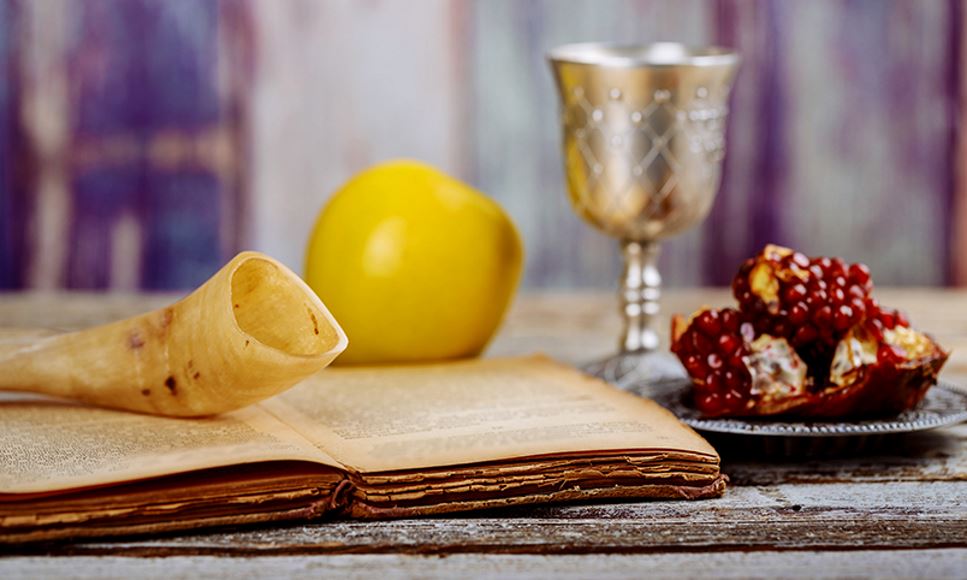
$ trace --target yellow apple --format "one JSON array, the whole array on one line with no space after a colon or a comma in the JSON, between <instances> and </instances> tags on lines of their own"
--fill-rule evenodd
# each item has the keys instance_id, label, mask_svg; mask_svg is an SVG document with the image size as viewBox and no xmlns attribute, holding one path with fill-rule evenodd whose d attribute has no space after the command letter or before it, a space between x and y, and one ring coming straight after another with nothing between
<instances>
[{"instance_id":1,"label":"yellow apple","mask_svg":"<svg viewBox=\"0 0 967 580\"><path fill-rule=\"evenodd\" d=\"M306 282L318 293L348 335L349 347L336 361L342 364L371 364L417 362L467 357L479 354L497 330L520 279L523 252L520 237L513 223L497 203L477 190L425 164L412 161L394 161L374 166L356 175L336 192L320 213L310 238L306 258Z\"/></svg>"}]
</instances>

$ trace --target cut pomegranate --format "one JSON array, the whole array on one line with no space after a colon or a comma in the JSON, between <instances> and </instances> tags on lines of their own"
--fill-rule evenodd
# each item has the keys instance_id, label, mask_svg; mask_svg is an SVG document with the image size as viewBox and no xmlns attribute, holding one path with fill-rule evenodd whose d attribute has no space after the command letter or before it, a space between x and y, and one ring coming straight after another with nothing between
<instances>
[{"instance_id":1,"label":"cut pomegranate","mask_svg":"<svg viewBox=\"0 0 967 580\"><path fill-rule=\"evenodd\" d=\"M949 355L928 336L906 326L897 325L892 329L879 330L871 323L855 326L838 345L830 370L830 383L816 395L816 399L802 409L800 414L805 416L824 417L895 414L917 405L936 381L941 368Z\"/></svg>"},{"instance_id":2,"label":"cut pomegranate","mask_svg":"<svg viewBox=\"0 0 967 580\"><path fill-rule=\"evenodd\" d=\"M714 310L704 309L697 312L686 321L680 315L673 318L671 351L677 354L693 379L695 390L693 399L695 406L707 416L721 416L777 413L797 404L806 393L807 380L806 367L785 339L763 335L756 337L752 324L742 321L741 313L733 309Z\"/></svg>"},{"instance_id":3,"label":"cut pomegranate","mask_svg":"<svg viewBox=\"0 0 967 580\"><path fill-rule=\"evenodd\" d=\"M872 298L869 317L872 322L876 331L881 332L884 330L892 330L898 327L910 327L909 321L901 311L887 307L882 307Z\"/></svg>"},{"instance_id":4,"label":"cut pomegranate","mask_svg":"<svg viewBox=\"0 0 967 580\"><path fill-rule=\"evenodd\" d=\"M686 322L679 317L673 319L673 338L671 350L678 355L696 384L695 403L707 415L718 415L742 413L748 400L751 377L742 358L748 354L742 334L742 323L739 312L733 309L716 310L706 309L697 312ZM751 332L751 325L746 323L746 333Z\"/></svg>"},{"instance_id":5,"label":"cut pomegranate","mask_svg":"<svg viewBox=\"0 0 967 580\"><path fill-rule=\"evenodd\" d=\"M868 268L861 264L848 265L838 258L819 257L811 259L791 249L775 245L767 245L759 254L744 263L733 281L732 290L741 311L749 316L758 332L786 338L809 360L826 358L848 329L866 319L872 287L872 282Z\"/></svg>"},{"instance_id":6,"label":"cut pomegranate","mask_svg":"<svg viewBox=\"0 0 967 580\"><path fill-rule=\"evenodd\" d=\"M895 413L916 406L936 379L949 354L926 335L910 328L908 319L898 310L881 306L872 295L873 285L868 267L861 264L847 264L836 258L809 258L788 248L770 245L742 265L732 284L740 309L701 309L686 320L676 315L672 322L672 351L677 354L694 382L694 405L706 416L772 415L785 414L817 417L833 417Z\"/></svg>"}]
</instances>

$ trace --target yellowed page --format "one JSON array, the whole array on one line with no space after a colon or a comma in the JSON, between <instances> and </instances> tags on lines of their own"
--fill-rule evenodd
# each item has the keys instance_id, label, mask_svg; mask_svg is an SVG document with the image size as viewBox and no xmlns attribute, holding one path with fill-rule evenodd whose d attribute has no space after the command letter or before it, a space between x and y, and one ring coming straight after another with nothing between
<instances>
[{"instance_id":1,"label":"yellowed page","mask_svg":"<svg viewBox=\"0 0 967 580\"><path fill-rule=\"evenodd\" d=\"M683 451L710 457L718 457L708 443L656 403L621 391L543 356L519 358L490 359L422 366L371 368L334 368L318 374L264 405L284 421L344 464L361 471L413 469L552 454L646 449Z\"/></svg>"},{"instance_id":2,"label":"yellowed page","mask_svg":"<svg viewBox=\"0 0 967 580\"><path fill-rule=\"evenodd\" d=\"M23 395L1 394L0 399L0 494L54 491L151 477L211 467L271 460L305 460L337 466L337 462L258 406L207 419L174 419L101 409Z\"/></svg>"}]
</instances>

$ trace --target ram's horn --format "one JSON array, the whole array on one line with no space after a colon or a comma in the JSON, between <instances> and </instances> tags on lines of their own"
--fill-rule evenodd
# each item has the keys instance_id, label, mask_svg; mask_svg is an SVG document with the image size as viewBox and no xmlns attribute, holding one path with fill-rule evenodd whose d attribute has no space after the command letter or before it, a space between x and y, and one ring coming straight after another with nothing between
<instances>
[{"instance_id":1,"label":"ram's horn","mask_svg":"<svg viewBox=\"0 0 967 580\"><path fill-rule=\"evenodd\" d=\"M168 307L121 321L76 332L44 336L28 342L7 340L0 344L0 389L34 392L63 397L97 405L171 416L204 416L237 409L275 395L328 365L347 345L347 337L322 302L298 276L273 259L257 252L242 252L189 296Z\"/></svg>"}]
</instances>

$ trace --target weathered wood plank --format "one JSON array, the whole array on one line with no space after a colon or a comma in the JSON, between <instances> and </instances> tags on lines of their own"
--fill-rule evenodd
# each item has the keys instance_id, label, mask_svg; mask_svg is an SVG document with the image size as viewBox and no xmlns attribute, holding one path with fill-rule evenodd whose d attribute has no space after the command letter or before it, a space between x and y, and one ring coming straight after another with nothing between
<instances>
[{"instance_id":1,"label":"weathered wood plank","mask_svg":"<svg viewBox=\"0 0 967 580\"><path fill-rule=\"evenodd\" d=\"M916 551L802 552L771 553L765 552L732 552L701 554L610 555L590 556L481 555L467 554L444 557L401 555L346 555L321 558L304 556L243 559L208 557L129 558L123 557L80 557L66 560L37 557L0 560L0 576L11 580L43 578L107 579L111 578L170 579L207 577L243 579L268 577L321 577L328 574L342 578L435 578L492 577L581 579L586 578L684 578L705 577L728 578L829 578L883 576L910 578L962 578L967 551L962 549Z\"/></svg>"},{"instance_id":2,"label":"weathered wood plank","mask_svg":"<svg viewBox=\"0 0 967 580\"><path fill-rule=\"evenodd\" d=\"M916 561L919 548L967 548L967 425L910 436L901 444L873 456L793 463L757 462L726 457L724 467L735 483L723 499L703 502L664 502L553 506L448 518L378 522L330 522L284 528L244 530L156 539L35 547L30 552L74 557L62 561L59 569L74 572L99 576L144 574L122 565L132 560L93 557L113 554L140 558L148 577L155 573L176 576L203 568L151 568L159 555L167 562L194 562L213 574L235 574L229 563L205 555L271 556L286 570L361 570L373 575L389 569L451 576L468 569L547 576L558 571L611 571L616 575L644 573L659 556L642 556L675 551L696 552L682 561L707 562L710 556L725 558L716 568L673 568L684 575L757 570L811 573L848 572L847 563L857 561L856 573L901 570L885 552L855 552L852 557L827 553L828 565L803 568L792 561L809 550L905 549L910 558L896 560L898 566ZM516 353L540 350L573 363L610 352L619 325L613 299L609 293L522 295L490 353ZM0 326L46 326L73 328L118 318L168 303L174 296L102 296L76 295L0 295ZM967 292L885 290L882 301L908 310L913 318L955 350L948 379L967 373L967 338ZM572 565L535 556L512 561L523 563L500 567L509 558L490 560L470 554L445 559L467 567L433 568L435 561L418 555L460 553L589 554ZM666 299L666 311L688 312L702 304L726 304L729 295L723 290L670 290ZM936 577L944 574L943 561L963 561L964 550L941 550L910 570ZM57 560L7 559L0 564L34 577L58 570ZM322 560L300 558L314 553L332 556ZM371 556L403 553L413 556ZM639 556L599 556L635 553Z\"/></svg>"},{"instance_id":3,"label":"weathered wood plank","mask_svg":"<svg viewBox=\"0 0 967 580\"><path fill-rule=\"evenodd\" d=\"M842 483L735 487L722 499L693 502L642 502L555 506L501 511L458 518L438 518L375 522L341 521L268 529L260 529L153 539L18 548L14 552L68 555L120 554L145 557L218 554L243 556L309 554L384 553L444 554L465 553L528 553L532 554L697 552L732 550L751 551L776 550L967 547L967 482L901 483L865 484Z\"/></svg>"},{"instance_id":4,"label":"weathered wood plank","mask_svg":"<svg viewBox=\"0 0 967 580\"><path fill-rule=\"evenodd\" d=\"M620 325L616 295L605 292L571 293L551 293L546 292L520 295L505 325L489 352L503 354L534 350L542 350L563 360L576 363L585 362L612 352L617 347ZM945 368L945 376L967 375L967 291L957 290L878 288L876 292L881 303L904 310L917 327L930 333L953 353ZM666 345L670 313L690 313L704 305L719 306L734 305L734 300L726 289L669 288L664 291L659 329Z\"/></svg>"},{"instance_id":5,"label":"weathered wood plank","mask_svg":"<svg viewBox=\"0 0 967 580\"><path fill-rule=\"evenodd\" d=\"M540 350L566 361L581 362L609 353L616 347L620 325L616 294L598 291L583 293L523 293L519 295L500 333L488 352L493 354L516 353ZM38 326L74 328L112 320L161 306L177 298L174 294L149 295L73 293L0 294L0 326ZM947 370L967 374L967 290L907 289L884 288L876 290L881 302L905 310L917 326L931 333L943 344L954 351ZM726 289L671 288L666 290L662 300L663 316L658 328L667 336L668 315L672 313L690 313L702 305L726 305L734 302Z\"/></svg>"},{"instance_id":6,"label":"weathered wood plank","mask_svg":"<svg viewBox=\"0 0 967 580\"><path fill-rule=\"evenodd\" d=\"M919 481L967 481L967 423L953 427L911 434L885 442L874 454L834 458L764 462L732 457L727 450L723 462L723 470L729 474L733 485L773 485L781 483L845 483Z\"/></svg>"},{"instance_id":7,"label":"weathered wood plank","mask_svg":"<svg viewBox=\"0 0 967 580\"><path fill-rule=\"evenodd\" d=\"M787 482L927 481L964 480L967 476L967 424L960 427L916 434L873 456L792 463L773 462L762 463L726 456L725 469L736 485L771 484ZM608 292L523 294L518 299L501 332L490 349L490 354L513 354L542 351L566 361L580 363L611 352L619 329L615 298ZM0 326L44 326L70 329L112 320L164 305L176 299L178 295L69 294L0 294ZM967 386L967 295L967 291L950 291L914 289L884 289L879 291L885 304L893 304L907 311L919 325L935 334L953 353L944 378ZM721 289L670 289L665 296L665 312L689 312L703 304L726 304L729 300L728 292Z\"/></svg>"}]
</instances>

